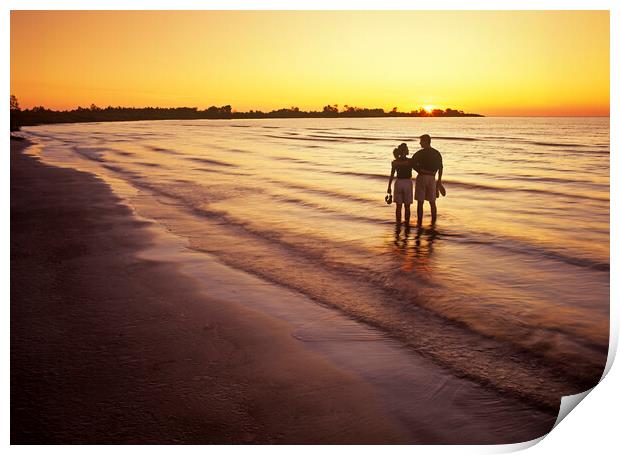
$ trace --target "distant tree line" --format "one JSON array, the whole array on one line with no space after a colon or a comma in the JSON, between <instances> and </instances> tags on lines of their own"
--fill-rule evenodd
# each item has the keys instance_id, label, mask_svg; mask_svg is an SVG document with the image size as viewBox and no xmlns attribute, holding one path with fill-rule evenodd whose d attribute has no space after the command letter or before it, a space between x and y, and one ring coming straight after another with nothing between
<instances>
[{"instance_id":1,"label":"distant tree line","mask_svg":"<svg viewBox=\"0 0 620 455\"><path fill-rule=\"evenodd\" d=\"M402 117L481 117L482 115L469 113L449 108L444 110L436 109L429 112L423 109L406 112L401 112L395 107L390 111L386 112L380 108L367 108L344 105L343 109L339 109L337 104L324 106L322 111L304 111L296 107L284 108L267 112L256 110L251 110L247 112L235 112L230 105L218 107L214 106L201 110L194 107L163 108L157 107L134 108L130 107L114 107L110 106L102 108L92 104L89 108L79 107L73 110L57 111L40 106L22 110L16 97L11 94L11 131L15 131L21 126L56 123L97 122L114 121L185 119L233 119L256 118L299 118Z\"/></svg>"}]
</instances>

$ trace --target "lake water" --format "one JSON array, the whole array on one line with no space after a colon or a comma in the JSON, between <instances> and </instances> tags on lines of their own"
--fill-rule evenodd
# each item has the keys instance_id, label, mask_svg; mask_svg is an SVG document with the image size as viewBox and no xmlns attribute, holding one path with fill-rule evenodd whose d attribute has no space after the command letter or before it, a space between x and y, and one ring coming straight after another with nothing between
<instances>
[{"instance_id":1,"label":"lake water","mask_svg":"<svg viewBox=\"0 0 620 455\"><path fill-rule=\"evenodd\" d=\"M49 125L25 128L24 135L40 145L38 152L44 161L96 173L110 183L139 214L157 221L188 241L191 248L213 254L223 262L307 295L317 302L380 329L404 345L458 374L546 409L558 407L560 396L579 392L597 383L606 360L609 331L609 118L384 118L380 119L298 119L158 121ZM413 152L419 148L417 137L425 132L433 136L433 146L443 154L446 197L438 199L439 221L432 229L427 205L422 229L395 228L393 209L384 202L393 148L405 141Z\"/></svg>"}]
</instances>

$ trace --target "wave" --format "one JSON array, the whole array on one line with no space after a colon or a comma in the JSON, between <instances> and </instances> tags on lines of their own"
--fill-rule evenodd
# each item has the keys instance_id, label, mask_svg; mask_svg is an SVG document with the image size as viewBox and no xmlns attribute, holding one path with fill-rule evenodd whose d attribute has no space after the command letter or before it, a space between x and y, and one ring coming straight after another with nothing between
<instances>
[{"instance_id":1,"label":"wave","mask_svg":"<svg viewBox=\"0 0 620 455\"><path fill-rule=\"evenodd\" d=\"M104 152L108 151L108 149L98 148L94 148L78 147L76 146L71 148L79 155L83 157L92 161L101 162L107 162L103 157Z\"/></svg>"},{"instance_id":2,"label":"wave","mask_svg":"<svg viewBox=\"0 0 620 455\"><path fill-rule=\"evenodd\" d=\"M131 152L116 150L110 150L114 153L120 156L124 156L125 157L129 156L133 156L136 154L132 152Z\"/></svg>"},{"instance_id":3,"label":"wave","mask_svg":"<svg viewBox=\"0 0 620 455\"><path fill-rule=\"evenodd\" d=\"M238 148L220 145L213 143L208 146L211 149L216 149L221 150L227 153L231 152L236 153L240 153L247 154L256 153L252 150Z\"/></svg>"},{"instance_id":4,"label":"wave","mask_svg":"<svg viewBox=\"0 0 620 455\"><path fill-rule=\"evenodd\" d=\"M584 199L602 202L609 202L609 198L595 196L577 193L567 193L559 191L555 191L546 189L527 188L521 187L508 187L491 185L487 184L467 182L452 180L447 180L443 181L449 186L454 186L462 188L490 191L511 192L522 192L554 196L573 199Z\"/></svg>"},{"instance_id":5,"label":"wave","mask_svg":"<svg viewBox=\"0 0 620 455\"><path fill-rule=\"evenodd\" d=\"M403 137L394 137L372 136L357 136L335 135L315 135L311 134L307 136L318 138L322 138L354 140L375 141L385 141L404 142L419 141L419 136ZM433 136L433 139L451 140L458 141L480 141L480 138L454 136Z\"/></svg>"},{"instance_id":6,"label":"wave","mask_svg":"<svg viewBox=\"0 0 620 455\"><path fill-rule=\"evenodd\" d=\"M377 202L374 199L366 198L348 193L305 185L293 182L271 178L265 178L264 180L280 186L283 186L314 194L326 196L336 199L342 199L365 204L371 204L376 205Z\"/></svg>"},{"instance_id":7,"label":"wave","mask_svg":"<svg viewBox=\"0 0 620 455\"><path fill-rule=\"evenodd\" d=\"M314 127L312 128L305 128L306 130L317 131L324 131L345 130L352 130L367 131L367 129L365 128L348 127L328 128L320 128Z\"/></svg>"},{"instance_id":8,"label":"wave","mask_svg":"<svg viewBox=\"0 0 620 455\"><path fill-rule=\"evenodd\" d=\"M391 140L388 138L375 137L361 136L354 136L332 135L321 135L309 134L308 136L310 137L324 139L335 139L341 141L355 140L370 141L380 141Z\"/></svg>"},{"instance_id":9,"label":"wave","mask_svg":"<svg viewBox=\"0 0 620 455\"><path fill-rule=\"evenodd\" d=\"M597 271L610 272L610 263L589 258L572 256L546 247L503 236L498 236L491 233L480 232L476 233L458 234L453 236L461 243L484 245L522 255L532 257L532 256L556 261L575 266Z\"/></svg>"},{"instance_id":10,"label":"wave","mask_svg":"<svg viewBox=\"0 0 620 455\"><path fill-rule=\"evenodd\" d=\"M471 142L509 142L514 145L518 144L526 146L527 154L545 156L550 152L543 149L537 150L532 147L527 148L527 146L545 147L555 149L564 149L567 153L580 154L599 154L606 155L610 153L608 145L603 145L554 142L550 141L530 140L521 138L505 136L482 136L478 137L464 136L434 135L432 139L440 141ZM360 142L382 142L405 143L418 142L419 136L391 136L387 137L383 136L347 135L333 134L319 134L297 135L300 133L292 133L290 132L285 135L266 135L269 137L280 139L290 140L345 143L353 141ZM306 128L306 130L319 131L333 131L333 129L313 128ZM353 130L364 131L364 129L348 128L339 128L341 131L346 129ZM597 147L601 149L593 149Z\"/></svg>"},{"instance_id":11,"label":"wave","mask_svg":"<svg viewBox=\"0 0 620 455\"><path fill-rule=\"evenodd\" d=\"M210 159L197 157L188 157L185 159L190 160L196 162L213 165L219 166L230 167L237 167L237 166L231 163Z\"/></svg>"},{"instance_id":12,"label":"wave","mask_svg":"<svg viewBox=\"0 0 620 455\"><path fill-rule=\"evenodd\" d=\"M483 190L488 191L515 192L525 192L550 195L569 198L594 200L595 201L609 202L609 198L573 193L568 193L550 190L543 190L534 188L514 187L494 185L483 183L468 182L456 180L444 179L443 182L448 186L454 186L467 189ZM375 180L386 180L390 177L385 174L366 173L350 171L340 171L318 170L316 171L367 178ZM579 183L566 179L567 180L541 177L538 181L542 183L548 182L575 183Z\"/></svg>"},{"instance_id":13,"label":"wave","mask_svg":"<svg viewBox=\"0 0 620 455\"><path fill-rule=\"evenodd\" d=\"M230 171L223 169L211 169L203 167L192 167L191 170L200 172L220 175L223 174L234 176L246 176L251 175L246 173L235 171L237 172Z\"/></svg>"},{"instance_id":14,"label":"wave","mask_svg":"<svg viewBox=\"0 0 620 455\"><path fill-rule=\"evenodd\" d=\"M603 150L571 150L576 153L609 153L609 144L592 144L570 143L546 141L532 140L525 139L521 137L501 136L482 136L483 140L504 142L507 141L515 143L534 145L545 147L562 148L570 148L574 149L576 148L593 147Z\"/></svg>"},{"instance_id":15,"label":"wave","mask_svg":"<svg viewBox=\"0 0 620 455\"><path fill-rule=\"evenodd\" d=\"M352 221L359 221L374 224L393 224L392 219L379 219L356 214L345 213L336 209L332 209L323 205L311 202L303 199L288 195L283 195L269 192L268 196L273 199L280 202L308 208L340 218Z\"/></svg>"},{"instance_id":16,"label":"wave","mask_svg":"<svg viewBox=\"0 0 620 455\"><path fill-rule=\"evenodd\" d=\"M179 155L183 154L174 150L158 146L150 145L146 144L143 146L153 151L169 154Z\"/></svg>"},{"instance_id":17,"label":"wave","mask_svg":"<svg viewBox=\"0 0 620 455\"><path fill-rule=\"evenodd\" d=\"M117 173L124 175L133 179L135 179L131 181L134 182L141 179L141 176L135 172L126 169L119 166L114 165L110 164L102 164L102 167L114 172Z\"/></svg>"},{"instance_id":18,"label":"wave","mask_svg":"<svg viewBox=\"0 0 620 455\"><path fill-rule=\"evenodd\" d=\"M489 141L510 141L514 143L534 145L546 147L563 148L568 148L572 149L586 147L597 147L595 146L586 144L570 143L550 142L530 140L525 140L521 138L493 137L488 136L480 137L458 136L446 136L434 135L432 140L468 142ZM365 141L373 142L377 141L388 142L386 141L397 142L417 142L420 138L417 136L386 137L382 136L364 136L316 134L308 134L307 136L291 137L292 133L288 133L290 136L270 136L282 139L317 140L332 142ZM608 146L606 151L590 150L589 153L609 153ZM572 150L578 153L584 153L584 151ZM532 150L527 153L533 153ZM311 129L316 131L317 129Z\"/></svg>"},{"instance_id":19,"label":"wave","mask_svg":"<svg viewBox=\"0 0 620 455\"><path fill-rule=\"evenodd\" d=\"M464 141L482 141L491 142L496 141L503 142L505 141L517 144L534 145L544 147L562 148L573 149L571 152L578 153L609 153L609 145L603 145L571 143L551 142L525 139L521 138L500 136L495 137L491 136L482 136L478 138L466 137L433 136L433 139ZM597 147L605 149L603 150L576 150L583 147ZM527 150L527 154L537 153L533 150ZM538 152L540 154L545 154L545 152Z\"/></svg>"},{"instance_id":20,"label":"wave","mask_svg":"<svg viewBox=\"0 0 620 455\"><path fill-rule=\"evenodd\" d=\"M449 136L433 136L433 139L449 140L456 141L480 141L484 139L478 138L469 137ZM414 140L416 139L411 139Z\"/></svg>"},{"instance_id":21,"label":"wave","mask_svg":"<svg viewBox=\"0 0 620 455\"><path fill-rule=\"evenodd\" d=\"M271 135L269 134L264 136L274 138L280 139L293 140L315 141L336 142L342 142L341 140L325 138L326 139L312 138L314 137L290 136L285 136Z\"/></svg>"},{"instance_id":22,"label":"wave","mask_svg":"<svg viewBox=\"0 0 620 455\"><path fill-rule=\"evenodd\" d=\"M568 184L581 183L585 182L579 182L572 179L563 178L557 177L546 177L537 175L527 174L513 174L508 176L502 177L493 177L502 180L508 180L515 179L532 181L536 182L551 183L564 183ZM488 176L488 174L481 173L478 175Z\"/></svg>"},{"instance_id":23,"label":"wave","mask_svg":"<svg viewBox=\"0 0 620 455\"><path fill-rule=\"evenodd\" d=\"M529 143L535 145L545 146L556 147L566 147L570 148L577 147L582 147L583 145L584 144L568 143L557 143L553 142L531 141L526 141L528 140L522 142Z\"/></svg>"},{"instance_id":24,"label":"wave","mask_svg":"<svg viewBox=\"0 0 620 455\"><path fill-rule=\"evenodd\" d=\"M282 156L269 156L269 158L274 160L281 161L292 162L302 164L308 164L312 166L324 167L329 167L330 165L325 163L315 162L307 160L297 158ZM307 169L312 171L316 170L312 167Z\"/></svg>"},{"instance_id":25,"label":"wave","mask_svg":"<svg viewBox=\"0 0 620 455\"><path fill-rule=\"evenodd\" d=\"M503 142L508 141L514 143L546 147L572 149L571 151L575 153L609 153L609 146L604 144L591 144L569 143L523 139L524 138L505 136L482 136L478 137L464 136L450 136L434 135L433 140L469 142L491 142L496 141ZM309 134L305 136L292 137L292 135L297 133L288 133L290 136L269 136L281 139L316 140L331 142L364 141L418 142L419 136L403 136L399 137L393 136L389 137L381 136L361 136L333 134ZM325 128L306 128L307 130L318 131L333 131L333 129ZM585 147L596 147L604 149L602 150L578 150ZM339 130L352 130L365 131L362 128L339 128ZM528 153L535 153L531 149Z\"/></svg>"}]
</instances>

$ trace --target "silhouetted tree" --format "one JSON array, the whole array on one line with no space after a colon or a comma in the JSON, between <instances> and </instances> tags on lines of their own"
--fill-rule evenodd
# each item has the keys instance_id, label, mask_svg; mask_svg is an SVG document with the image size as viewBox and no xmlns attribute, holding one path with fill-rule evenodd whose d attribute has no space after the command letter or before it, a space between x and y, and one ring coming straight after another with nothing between
<instances>
[{"instance_id":1,"label":"silhouetted tree","mask_svg":"<svg viewBox=\"0 0 620 455\"><path fill-rule=\"evenodd\" d=\"M15 131L19 131L20 127L20 120L19 118L20 114L20 110L19 103L16 96L10 94L10 130L11 132Z\"/></svg>"},{"instance_id":2,"label":"silhouetted tree","mask_svg":"<svg viewBox=\"0 0 620 455\"><path fill-rule=\"evenodd\" d=\"M337 105L333 106L329 105L323 107L323 113L329 116L337 116L338 114L338 109Z\"/></svg>"},{"instance_id":3,"label":"silhouetted tree","mask_svg":"<svg viewBox=\"0 0 620 455\"><path fill-rule=\"evenodd\" d=\"M221 111L228 117L226 118L230 118L232 114L232 108L230 105L226 105L221 108Z\"/></svg>"},{"instance_id":4,"label":"silhouetted tree","mask_svg":"<svg viewBox=\"0 0 620 455\"><path fill-rule=\"evenodd\" d=\"M14 95L10 95L10 109L13 110L20 110L20 108L18 100L16 96Z\"/></svg>"}]
</instances>

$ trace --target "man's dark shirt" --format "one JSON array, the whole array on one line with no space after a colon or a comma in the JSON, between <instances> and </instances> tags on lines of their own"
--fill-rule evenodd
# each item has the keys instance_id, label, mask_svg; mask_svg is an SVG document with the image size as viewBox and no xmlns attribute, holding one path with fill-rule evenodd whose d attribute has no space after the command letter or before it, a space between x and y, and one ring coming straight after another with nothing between
<instances>
[{"instance_id":1,"label":"man's dark shirt","mask_svg":"<svg viewBox=\"0 0 620 455\"><path fill-rule=\"evenodd\" d=\"M436 173L439 169L443 169L442 157L439 151L431 147L432 148L426 149L422 149L415 153L411 159L413 165L413 169L417 172L424 171L431 173Z\"/></svg>"}]
</instances>

